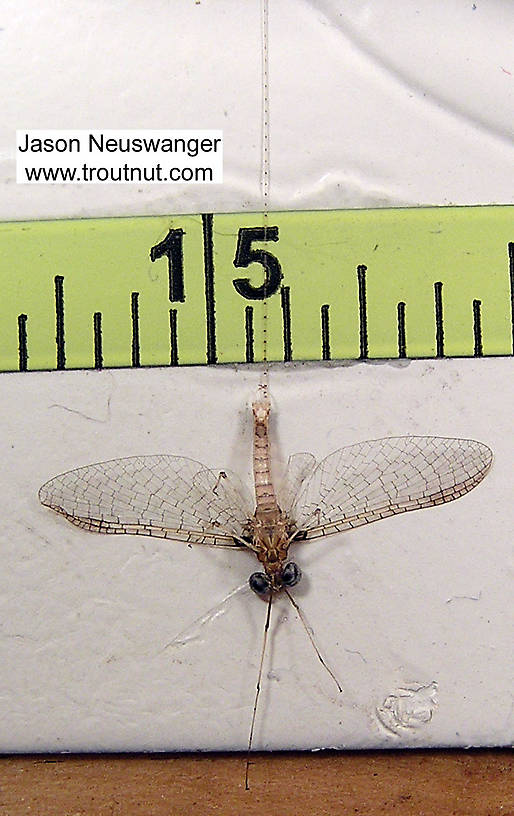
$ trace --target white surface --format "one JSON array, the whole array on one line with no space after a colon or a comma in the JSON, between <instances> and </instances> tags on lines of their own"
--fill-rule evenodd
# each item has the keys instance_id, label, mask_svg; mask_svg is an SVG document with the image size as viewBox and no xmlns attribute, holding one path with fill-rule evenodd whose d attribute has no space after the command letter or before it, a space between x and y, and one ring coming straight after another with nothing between
<instances>
[{"instance_id":1,"label":"white surface","mask_svg":"<svg viewBox=\"0 0 514 816\"><path fill-rule=\"evenodd\" d=\"M165 452L189 456L214 467L229 468L250 480L251 420L248 404L255 395L259 372L251 368L193 369L13 374L1 375L3 415L0 448L4 477L1 497L0 680L1 751L246 748L265 613L265 604L247 589L222 603L257 567L253 554L137 537L96 536L76 528L38 503L37 490L47 479L70 468L113 457ZM285 748L507 744L513 737L512 638L512 359L272 367L274 459L284 462L291 453L310 449L318 458L343 445L387 435L422 434L470 437L487 443L496 455L491 472L475 490L453 504L387 519L349 533L295 546L294 556L306 576L295 591L324 654L345 688L340 695L317 659L302 628L284 597L275 607L254 747ZM207 623L193 625L210 611Z\"/></svg>"},{"instance_id":2,"label":"white surface","mask_svg":"<svg viewBox=\"0 0 514 816\"><path fill-rule=\"evenodd\" d=\"M0 132L0 219L246 210L261 208L261 121L262 99L261 48L262 0L189 0L107 3L96 0L1 0L0 5L0 68L3 92ZM394 4L387 0L270 0L269 53L271 209L362 207L432 204L510 203L514 202L512 127L514 92L514 6L504 0L450 0L435 5L432 0L403 0ZM223 128L225 152L224 185L215 186L181 185L166 189L140 185L22 187L15 184L15 130L21 128Z\"/></svg>"}]
</instances>

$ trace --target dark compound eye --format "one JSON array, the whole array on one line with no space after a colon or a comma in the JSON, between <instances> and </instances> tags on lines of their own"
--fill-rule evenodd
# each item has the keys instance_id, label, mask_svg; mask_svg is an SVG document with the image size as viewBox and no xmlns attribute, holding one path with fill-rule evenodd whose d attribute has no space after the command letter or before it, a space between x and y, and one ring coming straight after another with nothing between
<instances>
[{"instance_id":1,"label":"dark compound eye","mask_svg":"<svg viewBox=\"0 0 514 816\"><path fill-rule=\"evenodd\" d=\"M284 567L282 571L281 578L282 584L289 587L295 585L301 580L302 574L300 569L297 564L293 562L288 562Z\"/></svg>"},{"instance_id":2,"label":"dark compound eye","mask_svg":"<svg viewBox=\"0 0 514 816\"><path fill-rule=\"evenodd\" d=\"M251 575L249 579L249 586L256 594L260 595L264 595L269 592L271 588L271 584L270 580L266 574L257 572Z\"/></svg>"}]
</instances>

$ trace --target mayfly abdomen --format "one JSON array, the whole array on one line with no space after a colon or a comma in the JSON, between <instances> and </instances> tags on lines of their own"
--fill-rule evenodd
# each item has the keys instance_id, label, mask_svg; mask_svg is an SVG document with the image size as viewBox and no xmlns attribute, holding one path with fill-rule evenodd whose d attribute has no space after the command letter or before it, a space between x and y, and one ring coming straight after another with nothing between
<instances>
[{"instance_id":1,"label":"mayfly abdomen","mask_svg":"<svg viewBox=\"0 0 514 816\"><path fill-rule=\"evenodd\" d=\"M252 407L254 419L254 436L253 463L256 503L256 518L269 519L279 514L279 510L272 481L269 437L268 432L268 423L270 408L269 399L265 398L253 403Z\"/></svg>"}]
</instances>

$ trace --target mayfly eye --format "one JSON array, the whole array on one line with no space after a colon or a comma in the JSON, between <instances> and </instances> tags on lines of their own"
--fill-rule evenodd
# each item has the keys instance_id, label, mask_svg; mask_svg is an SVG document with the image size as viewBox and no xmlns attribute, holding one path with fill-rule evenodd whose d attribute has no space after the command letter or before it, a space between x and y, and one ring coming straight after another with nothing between
<instances>
[{"instance_id":1,"label":"mayfly eye","mask_svg":"<svg viewBox=\"0 0 514 816\"><path fill-rule=\"evenodd\" d=\"M249 579L249 586L256 594L261 595L265 595L271 588L271 584L270 580L266 574L257 572L251 575Z\"/></svg>"},{"instance_id":2,"label":"mayfly eye","mask_svg":"<svg viewBox=\"0 0 514 816\"><path fill-rule=\"evenodd\" d=\"M301 571L297 564L293 562L288 562L284 567L282 571L281 580L282 584L286 586L293 586L297 584L300 580L302 576Z\"/></svg>"}]
</instances>

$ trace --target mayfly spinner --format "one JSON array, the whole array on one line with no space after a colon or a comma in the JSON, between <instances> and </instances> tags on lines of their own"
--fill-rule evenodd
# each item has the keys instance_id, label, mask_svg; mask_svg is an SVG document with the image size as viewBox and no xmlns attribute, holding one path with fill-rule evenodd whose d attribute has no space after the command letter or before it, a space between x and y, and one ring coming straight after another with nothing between
<instances>
[{"instance_id":1,"label":"mayfly spinner","mask_svg":"<svg viewBox=\"0 0 514 816\"><path fill-rule=\"evenodd\" d=\"M251 548L265 571L252 574L248 583L259 596L295 585L302 577L298 565L287 560L291 543L338 533L401 513L430 507L458 499L479 484L492 463L492 452L485 444L472 440L418 436L393 437L362 442L336 450L318 464L310 453L291 455L278 498L272 480L268 424L270 405L268 398L253 402L254 436L253 466L255 486L255 512L244 486L233 472L212 470L191 459L168 455L135 456L98 463L66 472L45 483L39 491L40 501L79 527L95 533L145 535L201 544Z\"/></svg>"},{"instance_id":2,"label":"mayfly spinner","mask_svg":"<svg viewBox=\"0 0 514 816\"><path fill-rule=\"evenodd\" d=\"M192 543L252 549L263 568L249 577L250 588L269 602L249 744L250 751L273 595L284 590L305 624L300 608L288 590L301 579L301 570L288 556L292 544L341 532L395 515L447 503L463 496L479 484L490 468L493 452L484 444L473 440L419 436L392 437L367 441L341 448L317 463L310 453L291 455L281 489L275 492L272 476L268 427L270 404L266 393L253 404L253 466L255 489L255 504L235 473L211 469L189 458L166 455L135 456L88 465L54 477L40 488L39 500L77 526L95 533L144 535ZM314 645L320 660L338 683Z\"/></svg>"}]
</instances>

